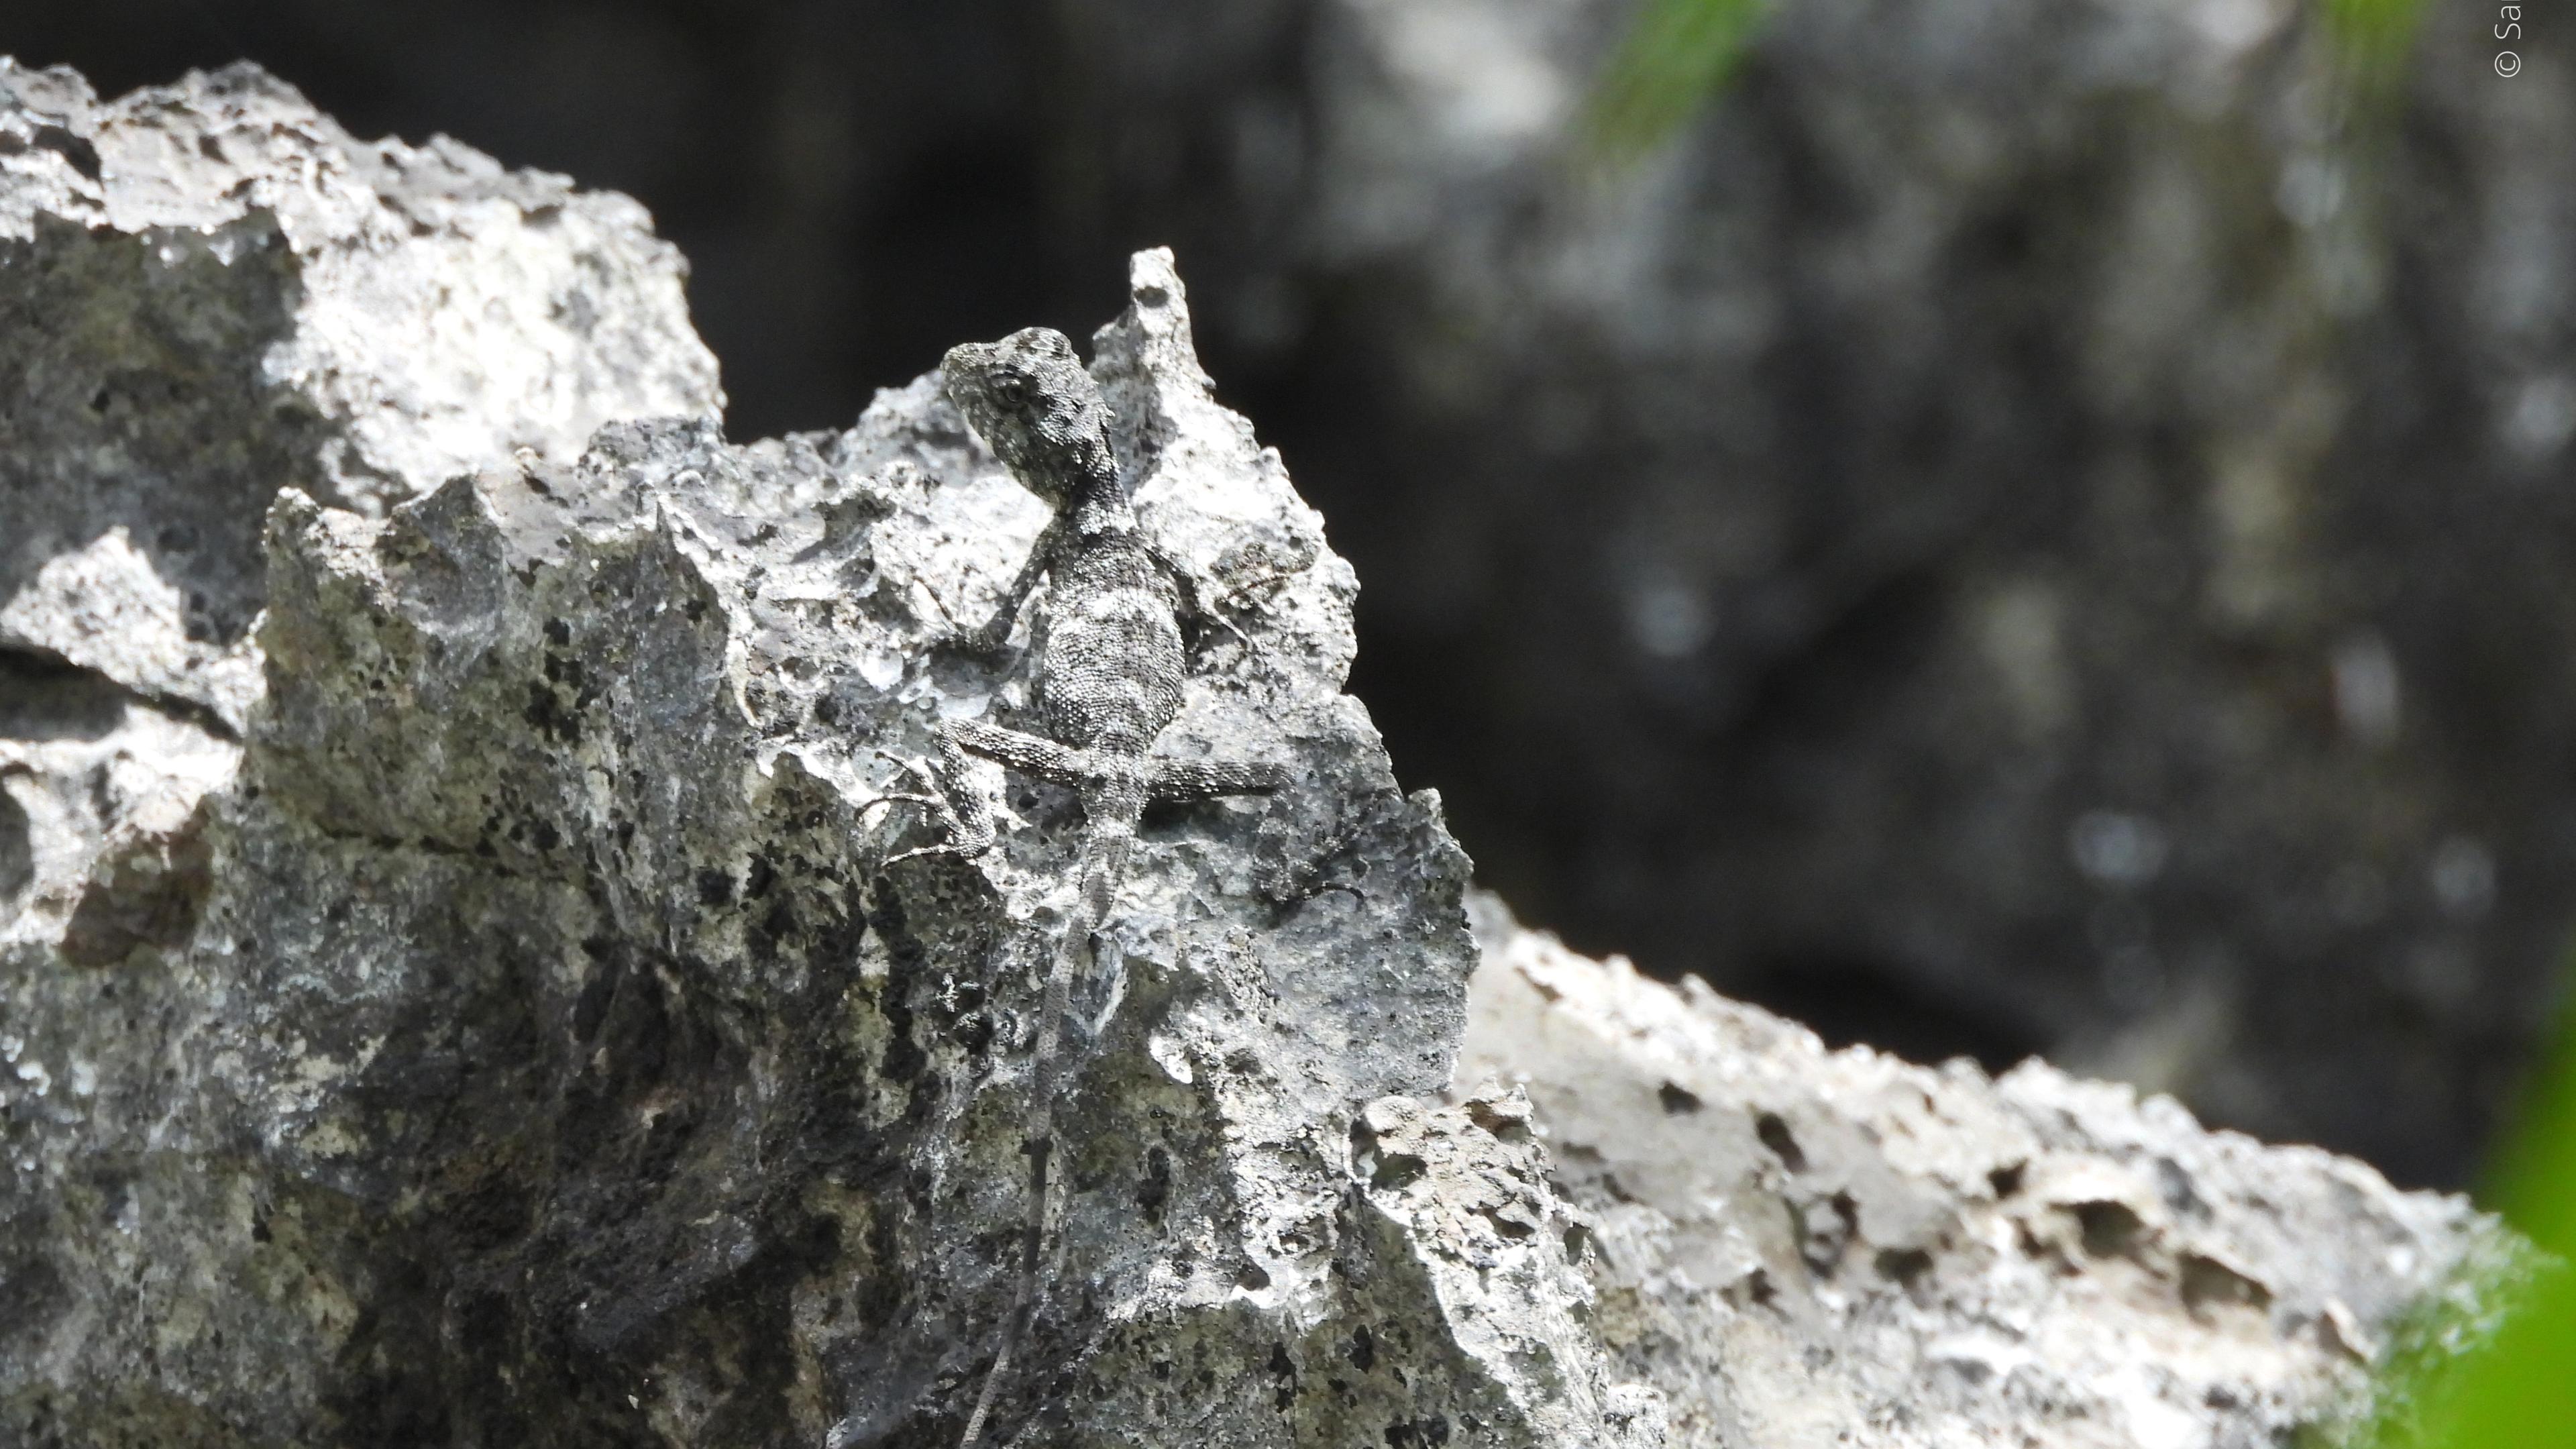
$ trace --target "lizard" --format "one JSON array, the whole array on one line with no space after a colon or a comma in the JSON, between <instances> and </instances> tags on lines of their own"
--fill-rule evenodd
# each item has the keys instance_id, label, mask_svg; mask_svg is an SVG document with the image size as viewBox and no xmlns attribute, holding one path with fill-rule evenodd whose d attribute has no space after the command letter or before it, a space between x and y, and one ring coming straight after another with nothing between
<instances>
[{"instance_id":1,"label":"lizard","mask_svg":"<svg viewBox=\"0 0 2576 1449\"><path fill-rule=\"evenodd\" d=\"M937 818L946 838L887 858L886 865L923 855L979 856L997 841L990 807L966 776L969 754L1077 791L1083 819L1073 871L1075 902L1050 955L1037 1024L1022 1149L1029 1160L1027 1212L1021 1235L1022 1261L1010 1316L964 1432L961 1449L975 1449L1035 1309L1044 1257L1054 1102L1061 1088L1062 1026L1073 980L1112 910L1142 813L1148 804L1271 792L1288 783L1285 769L1271 763L1158 758L1151 747L1181 709L1187 668L1180 626L1186 575L1150 545L1140 528L1110 440L1107 402L1063 333L1030 327L994 343L965 343L946 352L942 367L947 396L1019 483L1050 506L1052 515L992 622L974 638L997 647L1041 575L1049 584L1032 669L1044 737L978 721L946 721L937 732L938 766L898 759L895 763L925 789L877 797L921 803Z\"/></svg>"}]
</instances>

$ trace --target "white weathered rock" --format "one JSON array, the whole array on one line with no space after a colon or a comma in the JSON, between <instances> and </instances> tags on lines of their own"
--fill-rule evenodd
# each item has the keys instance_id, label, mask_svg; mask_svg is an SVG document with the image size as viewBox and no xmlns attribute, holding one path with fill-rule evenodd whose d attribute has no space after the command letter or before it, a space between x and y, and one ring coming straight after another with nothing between
<instances>
[{"instance_id":1,"label":"white weathered rock","mask_svg":"<svg viewBox=\"0 0 2576 1449\"><path fill-rule=\"evenodd\" d=\"M423 147L357 140L267 74L243 65L100 104L70 71L28 71L0 57L0 379L11 403L0 419L0 485L11 501L0 543L0 646L53 653L144 695L199 704L237 733L256 690L257 661L246 635L259 598L258 518L280 485L371 515L519 448L570 457L607 421L648 416L719 416L716 364L690 327L681 289L685 266L633 201L541 173L513 172L443 137Z\"/></svg>"},{"instance_id":2,"label":"white weathered rock","mask_svg":"<svg viewBox=\"0 0 2576 1449\"><path fill-rule=\"evenodd\" d=\"M2035 1060L1993 1080L1965 1061L1919 1068L1859 1047L1829 1054L1807 1030L1688 982L1679 990L1643 978L1622 959L1595 963L1516 925L1491 897L1475 904L1485 961L1473 983L1458 1082L1508 1081L1525 1089L1563 1188L1599 1235L1597 1327L1622 1364L1670 1396L1674 1446L2020 1446L2032 1449L2166 1449L2272 1445L2348 1417L2404 1321L2446 1294L2473 1295L2513 1268L2523 1249L2459 1197L2401 1192L2354 1160L2203 1129L2172 1099L2069 1077Z\"/></svg>"}]
</instances>

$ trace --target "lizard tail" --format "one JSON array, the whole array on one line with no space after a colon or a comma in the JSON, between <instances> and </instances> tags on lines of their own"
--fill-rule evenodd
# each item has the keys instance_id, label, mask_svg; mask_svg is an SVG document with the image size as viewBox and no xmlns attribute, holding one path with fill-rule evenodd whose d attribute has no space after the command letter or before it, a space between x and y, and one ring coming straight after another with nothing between
<instances>
[{"instance_id":1,"label":"lizard tail","mask_svg":"<svg viewBox=\"0 0 2576 1449\"><path fill-rule=\"evenodd\" d=\"M998 1394L1008 1377L1013 1358L1033 1314L1043 1257L1043 1218L1051 1143L1034 1138L1030 1145L1032 1159L1031 1180L1032 1209L1023 1236L1023 1261L1014 1304L996 1355L983 1384L961 1440L961 1449L976 1449Z\"/></svg>"},{"instance_id":2,"label":"lizard tail","mask_svg":"<svg viewBox=\"0 0 2576 1449\"><path fill-rule=\"evenodd\" d=\"M1027 1217L1023 1232L1023 1261L1012 1313L961 1440L960 1449L975 1449L1033 1315L1043 1268L1050 1159L1053 1147L1052 1116L1060 1064L1061 1024L1069 1008L1070 985L1079 961L1106 920L1134 830L1133 811L1092 813L1083 852L1086 858L1074 914L1059 940L1045 983L1034 1060L1032 1091L1025 1118L1024 1147L1031 1161Z\"/></svg>"}]
</instances>

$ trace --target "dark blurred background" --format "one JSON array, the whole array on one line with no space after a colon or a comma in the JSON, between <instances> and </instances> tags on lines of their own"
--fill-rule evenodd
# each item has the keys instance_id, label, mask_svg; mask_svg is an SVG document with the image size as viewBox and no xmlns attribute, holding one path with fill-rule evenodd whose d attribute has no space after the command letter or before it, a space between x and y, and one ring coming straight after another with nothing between
<instances>
[{"instance_id":1,"label":"dark blurred background","mask_svg":"<svg viewBox=\"0 0 2576 1449\"><path fill-rule=\"evenodd\" d=\"M2560 993L2576 851L2576 13L2532 6L2523 37L2499 44L2495 5L2361 0L1412 0L950 0L946 3L19 1L0 15L0 53L80 68L104 95L248 56L363 135L448 133L504 159L638 196L692 261L695 319L723 363L737 437L839 425L956 342L1043 321L1084 336L1120 303L1129 248L1176 246L1220 391L1276 444L1364 581L1357 678L1409 785L1439 786L1486 883L1569 942L1788 1011L1832 1038L2004 1067L2029 1052L2178 1094L2214 1122L2365 1154L2408 1184L2466 1181Z\"/></svg>"}]
</instances>

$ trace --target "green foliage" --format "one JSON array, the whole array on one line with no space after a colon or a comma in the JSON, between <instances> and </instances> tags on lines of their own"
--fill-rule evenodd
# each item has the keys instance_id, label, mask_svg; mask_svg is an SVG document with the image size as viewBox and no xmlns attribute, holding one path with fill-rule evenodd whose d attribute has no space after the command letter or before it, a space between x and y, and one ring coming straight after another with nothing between
<instances>
[{"instance_id":1,"label":"green foliage","mask_svg":"<svg viewBox=\"0 0 2576 1449\"><path fill-rule=\"evenodd\" d=\"M1593 100L1590 128L1596 147L1612 159L1627 160L1653 149L1678 129L1727 79L1767 10L1760 0L1644 0L1634 24L1609 65Z\"/></svg>"},{"instance_id":2,"label":"green foliage","mask_svg":"<svg viewBox=\"0 0 2576 1449\"><path fill-rule=\"evenodd\" d=\"M2552 1274L2482 1352L2465 1362L2449 1389L2430 1406L2429 1436L2418 1442L2450 1449L2563 1449L2576 1425L2576 1277L2562 1270Z\"/></svg>"},{"instance_id":3,"label":"green foliage","mask_svg":"<svg viewBox=\"0 0 2576 1449\"><path fill-rule=\"evenodd\" d=\"M2425 0L2324 0L2323 13L2326 27L2348 69L2365 77L2387 77L2395 75L2408 52L2421 18Z\"/></svg>"},{"instance_id":4,"label":"green foliage","mask_svg":"<svg viewBox=\"0 0 2576 1449\"><path fill-rule=\"evenodd\" d=\"M2544 1340L2561 1328L2576 1278L2552 1266L2537 1269L2527 1256L2480 1263L2463 1272L2448 1295L2401 1326L2381 1370L2367 1417L2334 1440L2346 1449L2516 1449L2564 1442L2557 1434L2495 1428L2499 1419L2508 1424L2546 1424L2557 1410L2527 1382L2530 1368L2549 1360L2549 1344L2532 1342L2535 1327Z\"/></svg>"},{"instance_id":5,"label":"green foliage","mask_svg":"<svg viewBox=\"0 0 2576 1449\"><path fill-rule=\"evenodd\" d=\"M2498 1161L2492 1203L2496 1209L2544 1250L2576 1260L2576 1011L2571 1011L2554 1060L2527 1104L2515 1134Z\"/></svg>"},{"instance_id":6,"label":"green foliage","mask_svg":"<svg viewBox=\"0 0 2576 1449\"><path fill-rule=\"evenodd\" d=\"M1596 149L1611 160L1634 159L1664 142L1724 85L1767 14L1763 0L1641 0L1636 18L1605 72L1592 101L1589 130ZM2421 23L2425 0L2322 0L2322 19L2349 77L2366 83L2391 79L2399 73Z\"/></svg>"},{"instance_id":7,"label":"green foliage","mask_svg":"<svg viewBox=\"0 0 2576 1449\"><path fill-rule=\"evenodd\" d=\"M2351 1442L2367 1449L2556 1449L2576 1441L2576 1275L2560 1263L2536 1274L2492 1273L2483 1284L2472 1284L2405 1338L2383 1376L2375 1416ZM2576 1258L2576 1013L2498 1165L2490 1200L2512 1226L2561 1259Z\"/></svg>"}]
</instances>

